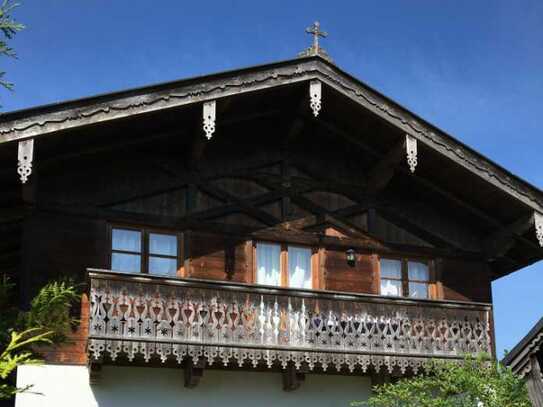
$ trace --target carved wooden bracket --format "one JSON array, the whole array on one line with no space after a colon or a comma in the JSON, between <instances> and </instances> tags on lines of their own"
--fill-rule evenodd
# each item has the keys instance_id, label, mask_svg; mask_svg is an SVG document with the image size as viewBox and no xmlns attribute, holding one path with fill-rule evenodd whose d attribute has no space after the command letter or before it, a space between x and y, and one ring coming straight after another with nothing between
<instances>
[{"instance_id":1,"label":"carved wooden bracket","mask_svg":"<svg viewBox=\"0 0 543 407\"><path fill-rule=\"evenodd\" d=\"M23 184L26 183L32 171L32 166L34 143L34 139L26 139L28 140L19 141L18 146L18 164L17 171Z\"/></svg>"},{"instance_id":2,"label":"carved wooden bracket","mask_svg":"<svg viewBox=\"0 0 543 407\"><path fill-rule=\"evenodd\" d=\"M298 371L293 363L291 363L282 371L283 386L283 390L289 392L294 391L300 388L303 381L305 381L305 372L301 371Z\"/></svg>"},{"instance_id":3,"label":"carved wooden bracket","mask_svg":"<svg viewBox=\"0 0 543 407\"><path fill-rule=\"evenodd\" d=\"M215 131L216 111L216 100L211 100L213 101L204 102L203 107L203 129L208 140L211 138Z\"/></svg>"},{"instance_id":4,"label":"carved wooden bracket","mask_svg":"<svg viewBox=\"0 0 543 407\"><path fill-rule=\"evenodd\" d=\"M309 93L310 95L310 107L312 110L314 116L317 117L320 111L322 106L321 102L322 88L321 82L317 80L312 80L310 83Z\"/></svg>"},{"instance_id":5,"label":"carved wooden bracket","mask_svg":"<svg viewBox=\"0 0 543 407\"><path fill-rule=\"evenodd\" d=\"M205 364L205 360L199 360L196 364L186 359L184 369L184 386L188 388L195 388L198 384L203 375Z\"/></svg>"},{"instance_id":6,"label":"carved wooden bracket","mask_svg":"<svg viewBox=\"0 0 543 407\"><path fill-rule=\"evenodd\" d=\"M417 147L417 140L411 136L406 134L406 144L407 162L409 166L410 172L414 173L418 163L418 159L417 154L418 154Z\"/></svg>"},{"instance_id":7,"label":"carved wooden bracket","mask_svg":"<svg viewBox=\"0 0 543 407\"><path fill-rule=\"evenodd\" d=\"M534 212L534 221L536 233L536 236L540 246L543 247L543 214L542 214L538 212Z\"/></svg>"}]
</instances>

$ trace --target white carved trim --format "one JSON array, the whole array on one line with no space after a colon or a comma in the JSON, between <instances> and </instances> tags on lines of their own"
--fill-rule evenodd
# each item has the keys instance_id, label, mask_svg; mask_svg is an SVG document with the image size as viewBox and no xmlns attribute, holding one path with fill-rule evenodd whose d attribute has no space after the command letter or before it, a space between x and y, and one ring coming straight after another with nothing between
<instances>
[{"instance_id":1,"label":"white carved trim","mask_svg":"<svg viewBox=\"0 0 543 407\"><path fill-rule=\"evenodd\" d=\"M536 233L536 236L541 247L543 247L543 214L542 214L538 212L534 212L534 221Z\"/></svg>"},{"instance_id":2,"label":"white carved trim","mask_svg":"<svg viewBox=\"0 0 543 407\"><path fill-rule=\"evenodd\" d=\"M31 174L32 170L32 166L34 141L33 139L26 139L28 140L19 141L18 146L18 162L17 171L23 184L27 182L28 178Z\"/></svg>"},{"instance_id":3,"label":"white carved trim","mask_svg":"<svg viewBox=\"0 0 543 407\"><path fill-rule=\"evenodd\" d=\"M208 140L211 138L215 131L216 109L216 101L214 100L212 101L208 101L203 104L203 129Z\"/></svg>"},{"instance_id":4,"label":"white carved trim","mask_svg":"<svg viewBox=\"0 0 543 407\"><path fill-rule=\"evenodd\" d=\"M409 166L410 172L414 173L418 163L418 159L417 154L418 154L417 147L417 140L411 136L406 134L406 144L407 162Z\"/></svg>"},{"instance_id":5,"label":"white carved trim","mask_svg":"<svg viewBox=\"0 0 543 407\"><path fill-rule=\"evenodd\" d=\"M317 80L310 81L309 95L310 93L310 108L312 109L314 117L317 117L320 111L322 106L321 102L322 92L322 86L321 82Z\"/></svg>"}]
</instances>

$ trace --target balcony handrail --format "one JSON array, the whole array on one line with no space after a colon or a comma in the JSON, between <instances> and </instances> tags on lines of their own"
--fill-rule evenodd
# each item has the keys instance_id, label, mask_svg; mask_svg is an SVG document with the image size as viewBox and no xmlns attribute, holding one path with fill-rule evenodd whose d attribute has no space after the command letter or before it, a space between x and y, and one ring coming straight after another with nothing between
<instances>
[{"instance_id":1,"label":"balcony handrail","mask_svg":"<svg viewBox=\"0 0 543 407\"><path fill-rule=\"evenodd\" d=\"M217 358L225 363L252 363L255 368L262 361L270 367L279 362L283 368L293 362L298 370L305 362L311 371L318 364L324 370L333 365L338 371L345 365L352 371L359 366L365 372L370 365L378 370L384 366L391 372L396 368L404 372L408 368L415 372L431 359L462 360L464 355L490 351L492 342L491 327L492 308L490 304L382 297L373 295L249 285L248 284L120 273L108 270L88 269L90 291L89 336L88 350L91 358L100 359L105 353L114 361L119 354L125 354L131 362L139 354L147 361L158 356L163 362L172 357L180 363L190 357L195 364L204 357L211 365Z\"/></svg>"},{"instance_id":2,"label":"balcony handrail","mask_svg":"<svg viewBox=\"0 0 543 407\"><path fill-rule=\"evenodd\" d=\"M322 300L351 301L404 306L422 306L427 307L491 311L493 307L491 303L460 301L454 300L418 299L412 298L384 296L373 294L345 292L341 291L321 290L260 285L237 282L231 282L190 278L167 277L140 273L127 273L104 269L92 268L87 268L87 278L108 279L130 282L150 283L158 285L188 287L254 294L308 298Z\"/></svg>"}]
</instances>

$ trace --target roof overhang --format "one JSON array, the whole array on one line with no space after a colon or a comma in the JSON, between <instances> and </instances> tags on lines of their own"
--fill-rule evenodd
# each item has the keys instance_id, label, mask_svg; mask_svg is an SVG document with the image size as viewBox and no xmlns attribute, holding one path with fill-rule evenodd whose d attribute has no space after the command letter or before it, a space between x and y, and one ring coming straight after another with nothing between
<instances>
[{"instance_id":1,"label":"roof overhang","mask_svg":"<svg viewBox=\"0 0 543 407\"><path fill-rule=\"evenodd\" d=\"M19 141L31 138L38 138L55 132L181 106L226 98L233 95L257 91L273 87L314 80L318 80L358 103L370 111L451 160L461 165L486 181L495 185L538 212L543 213L543 192L507 171L493 162L366 85L320 57L309 57L194 78L54 104L2 114L0 124L0 143Z\"/></svg>"},{"instance_id":2,"label":"roof overhang","mask_svg":"<svg viewBox=\"0 0 543 407\"><path fill-rule=\"evenodd\" d=\"M502 362L506 366L510 367L514 373L518 374L521 377L525 377L532 369L532 358L539 352L543 350L543 317L521 341L517 344L513 350L506 355Z\"/></svg>"},{"instance_id":3,"label":"roof overhang","mask_svg":"<svg viewBox=\"0 0 543 407\"><path fill-rule=\"evenodd\" d=\"M543 194L541 190L509 172L503 168L340 69L335 65L318 56L313 56L166 83L6 113L0 116L0 144L19 142L20 147L27 140L50 139L79 128L147 115L156 112L214 102L219 104L231 97L267 91L276 88L317 82L326 88L344 97L405 135L406 140L415 140L419 146L447 159L470 174L476 182L492 185L519 208L523 207L521 218L518 209L513 223L494 222L493 226L498 232L497 240L501 239L501 234L516 234L519 239L527 240L522 235L528 230L535 230L539 245L543 245ZM538 243L527 242L534 249ZM326 98L321 102L326 110ZM533 261L543 257L540 251L538 256ZM475 208L484 217L484 212Z\"/></svg>"}]
</instances>

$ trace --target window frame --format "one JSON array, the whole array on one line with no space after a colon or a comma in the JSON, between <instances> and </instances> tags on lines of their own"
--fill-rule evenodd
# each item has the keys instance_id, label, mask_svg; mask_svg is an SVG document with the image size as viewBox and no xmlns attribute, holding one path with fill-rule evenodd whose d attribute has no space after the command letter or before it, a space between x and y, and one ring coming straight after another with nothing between
<instances>
[{"instance_id":1,"label":"window frame","mask_svg":"<svg viewBox=\"0 0 543 407\"><path fill-rule=\"evenodd\" d=\"M383 280L401 281L401 296L392 296L396 298L420 299L422 298L411 297L409 290L409 283L419 283L427 285L427 297L423 299L437 299L435 269L433 260L431 259L419 257L413 257L395 256L379 256L379 295L383 295L381 292L381 284ZM401 279L394 278L382 277L381 270L381 260L393 260L400 261L401 265ZM408 263L413 262L425 264L428 268L428 280L409 280L409 270Z\"/></svg>"},{"instance_id":2,"label":"window frame","mask_svg":"<svg viewBox=\"0 0 543 407\"><path fill-rule=\"evenodd\" d=\"M300 244L293 244L281 242L264 240L255 240L252 242L253 272L252 280L255 285L265 285L258 282L257 277L258 277L257 262L257 244L272 244L280 247L280 257L279 261L280 269L280 284L273 287L279 287L293 289L305 290L309 289L311 290L318 289L318 279L316 278L318 266L317 261L317 257L319 252L318 248L312 246ZM310 249L310 260L311 288L290 287L289 280L289 275L288 264L289 266L288 251L289 247L306 249Z\"/></svg>"},{"instance_id":3,"label":"window frame","mask_svg":"<svg viewBox=\"0 0 543 407\"><path fill-rule=\"evenodd\" d=\"M157 274L149 274L149 261L150 257L156 257L160 258L173 259L174 256L150 253L149 238L149 234L160 234L164 235L175 236L177 240L177 252L175 257L176 261L176 270L175 277L180 276L180 269L183 264L183 241L184 237L182 232L175 231L161 228L149 227L138 227L133 225L113 224L109 224L108 237L109 242L108 257L109 268L112 270L113 253L137 254L141 256L140 264L140 268L139 272L127 272L126 274L138 274L159 275ZM139 232L141 233L140 251L139 253L113 249L113 229L121 229Z\"/></svg>"}]
</instances>

